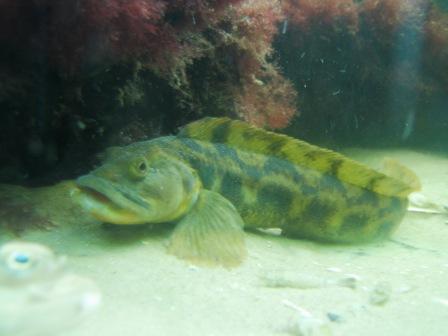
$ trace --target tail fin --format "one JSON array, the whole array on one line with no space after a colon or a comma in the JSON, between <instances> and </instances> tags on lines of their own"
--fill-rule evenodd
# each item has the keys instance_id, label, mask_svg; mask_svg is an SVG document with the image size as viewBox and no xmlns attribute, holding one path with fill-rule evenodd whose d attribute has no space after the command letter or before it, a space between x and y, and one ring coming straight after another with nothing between
<instances>
[{"instance_id":1,"label":"tail fin","mask_svg":"<svg viewBox=\"0 0 448 336\"><path fill-rule=\"evenodd\" d=\"M411 170L395 160L390 158L384 158L382 172L386 175L400 181L410 187L406 191L407 194L417 191L421 190L421 184L419 179L415 173Z\"/></svg>"}]
</instances>

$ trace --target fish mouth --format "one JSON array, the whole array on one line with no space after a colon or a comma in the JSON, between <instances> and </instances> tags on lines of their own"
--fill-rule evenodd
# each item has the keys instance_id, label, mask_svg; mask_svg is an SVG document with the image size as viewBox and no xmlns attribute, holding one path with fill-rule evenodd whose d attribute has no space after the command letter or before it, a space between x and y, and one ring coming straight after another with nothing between
<instances>
[{"instance_id":1,"label":"fish mouth","mask_svg":"<svg viewBox=\"0 0 448 336\"><path fill-rule=\"evenodd\" d=\"M138 224L146 222L144 218L149 209L149 204L140 197L136 192L124 187L118 185L104 178L89 174L79 177L76 182L80 192L76 195L77 200L86 211L90 213L98 220L114 224Z\"/></svg>"}]
</instances>

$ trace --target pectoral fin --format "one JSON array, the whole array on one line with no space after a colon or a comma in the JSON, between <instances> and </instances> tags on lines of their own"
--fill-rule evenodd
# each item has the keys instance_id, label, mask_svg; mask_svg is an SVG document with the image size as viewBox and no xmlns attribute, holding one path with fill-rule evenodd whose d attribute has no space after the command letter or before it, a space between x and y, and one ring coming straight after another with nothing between
<instances>
[{"instance_id":1,"label":"pectoral fin","mask_svg":"<svg viewBox=\"0 0 448 336\"><path fill-rule=\"evenodd\" d=\"M228 200L219 194L208 190L202 190L196 203L188 214L183 217L177 225L171 237L168 248L168 252L182 259L188 260L196 264L210 266L220 266L231 267L239 265L243 260L247 254L244 240L243 221L236 209Z\"/></svg>"}]
</instances>

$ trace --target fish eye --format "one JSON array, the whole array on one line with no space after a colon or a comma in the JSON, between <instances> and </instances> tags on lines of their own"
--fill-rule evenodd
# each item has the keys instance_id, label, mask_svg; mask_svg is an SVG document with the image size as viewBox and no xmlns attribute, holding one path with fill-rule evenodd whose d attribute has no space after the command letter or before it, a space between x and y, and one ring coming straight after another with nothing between
<instances>
[{"instance_id":1,"label":"fish eye","mask_svg":"<svg viewBox=\"0 0 448 336\"><path fill-rule=\"evenodd\" d=\"M144 172L146 172L147 168L146 162L143 162L142 160L138 166L139 171Z\"/></svg>"},{"instance_id":2,"label":"fish eye","mask_svg":"<svg viewBox=\"0 0 448 336\"><path fill-rule=\"evenodd\" d=\"M15 253L11 253L7 260L7 264L10 269L19 270L27 269L28 268L32 266L33 262L32 263L32 259L28 254L21 252L13 252Z\"/></svg>"},{"instance_id":3,"label":"fish eye","mask_svg":"<svg viewBox=\"0 0 448 336\"><path fill-rule=\"evenodd\" d=\"M141 157L133 161L130 167L130 172L133 177L138 178L142 178L147 175L148 169L148 164L145 158Z\"/></svg>"}]
</instances>

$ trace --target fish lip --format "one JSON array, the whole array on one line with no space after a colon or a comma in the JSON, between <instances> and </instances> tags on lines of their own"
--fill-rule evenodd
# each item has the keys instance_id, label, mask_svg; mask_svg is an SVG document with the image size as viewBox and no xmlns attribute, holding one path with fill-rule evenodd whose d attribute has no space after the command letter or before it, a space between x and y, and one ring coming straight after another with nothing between
<instances>
[{"instance_id":1,"label":"fish lip","mask_svg":"<svg viewBox=\"0 0 448 336\"><path fill-rule=\"evenodd\" d=\"M99 201L108 201L115 204L118 203L109 196L111 192L115 191L105 179L90 175L85 175L80 177L76 181L77 186L84 192L98 200L98 195L105 199Z\"/></svg>"},{"instance_id":2,"label":"fish lip","mask_svg":"<svg viewBox=\"0 0 448 336\"><path fill-rule=\"evenodd\" d=\"M130 197L131 193L118 187L112 182L101 177L90 174L79 177L76 181L76 183L80 190L97 201L103 203L109 203L118 208L129 210L135 212L140 212L143 210L147 210L147 206L144 206L143 202L137 200L136 197Z\"/></svg>"}]
</instances>

